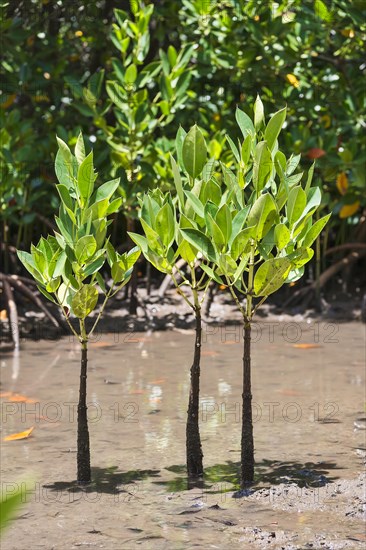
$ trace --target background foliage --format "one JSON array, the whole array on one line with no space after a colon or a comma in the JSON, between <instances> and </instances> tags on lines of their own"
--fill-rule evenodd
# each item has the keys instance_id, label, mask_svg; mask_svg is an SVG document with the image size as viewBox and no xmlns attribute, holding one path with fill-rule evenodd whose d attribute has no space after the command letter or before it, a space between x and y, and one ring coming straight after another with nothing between
<instances>
[{"instance_id":1,"label":"background foliage","mask_svg":"<svg viewBox=\"0 0 366 550\"><path fill-rule=\"evenodd\" d=\"M366 151L363 79L366 67L363 46L366 39L366 11L364 1L286 0L282 2L241 0L164 0L153 2L93 0L87 3L42 0L1 2L3 53L0 104L1 128L1 210L5 243L26 248L49 230L51 216L58 210L59 199L55 192L54 159L57 151L56 134L73 147L80 129L86 138L87 151L93 146L97 171L112 178L122 176L118 193L124 200L117 227L125 228L127 218L135 218L136 194L150 187L171 188L173 181L168 157L180 124L187 130L195 123L201 127L208 142L209 155L230 165L234 160L224 135L239 136L235 120L236 105L249 114L259 92L268 115L288 104L288 118L281 146L285 153L301 154L306 168L317 158L314 182L323 189L323 213L334 212L328 230L328 243L338 244L353 240L366 203L365 165ZM115 83L123 90L118 96Z\"/></svg>"}]
</instances>

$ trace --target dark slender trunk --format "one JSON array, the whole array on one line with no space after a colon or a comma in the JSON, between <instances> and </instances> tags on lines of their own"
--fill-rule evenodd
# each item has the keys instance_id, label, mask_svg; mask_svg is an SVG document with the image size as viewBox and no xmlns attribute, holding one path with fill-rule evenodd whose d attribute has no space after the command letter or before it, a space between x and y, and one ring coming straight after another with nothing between
<instances>
[{"instance_id":1,"label":"dark slender trunk","mask_svg":"<svg viewBox=\"0 0 366 550\"><path fill-rule=\"evenodd\" d=\"M193 362L190 373L190 389L189 402L187 414L186 439L187 473L190 479L200 477L203 473L203 457L199 429L199 399L201 342L202 331L201 318L201 312L199 307L195 309L196 332Z\"/></svg>"},{"instance_id":2,"label":"dark slender trunk","mask_svg":"<svg viewBox=\"0 0 366 550\"><path fill-rule=\"evenodd\" d=\"M81 361L80 384L79 394L78 415L77 453L77 481L80 483L89 483L91 480L90 453L89 435L87 413L86 395L87 381L87 342L82 343Z\"/></svg>"},{"instance_id":3,"label":"dark slender trunk","mask_svg":"<svg viewBox=\"0 0 366 550\"><path fill-rule=\"evenodd\" d=\"M242 424L241 447L241 488L243 489L249 484L253 483L254 479L254 450L253 433L252 410L251 377L251 322L246 320L244 324L244 342L243 365L243 383L242 406Z\"/></svg>"}]
</instances>

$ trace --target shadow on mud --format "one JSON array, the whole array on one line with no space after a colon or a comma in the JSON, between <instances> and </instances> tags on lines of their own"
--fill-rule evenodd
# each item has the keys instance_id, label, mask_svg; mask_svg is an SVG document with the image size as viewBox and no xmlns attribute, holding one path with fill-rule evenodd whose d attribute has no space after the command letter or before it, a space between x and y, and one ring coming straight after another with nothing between
<instances>
[{"instance_id":1,"label":"shadow on mud","mask_svg":"<svg viewBox=\"0 0 366 550\"><path fill-rule=\"evenodd\" d=\"M134 497L136 492L134 485L143 480L156 477L160 475L160 470L133 470L125 472L118 471L117 466L106 468L92 467L92 483L85 485L81 485L74 481L62 481L44 485L42 486L52 491L84 492L91 493L95 492L116 495L122 493L129 494Z\"/></svg>"},{"instance_id":2,"label":"shadow on mud","mask_svg":"<svg viewBox=\"0 0 366 550\"><path fill-rule=\"evenodd\" d=\"M300 487L322 487L339 478L334 473L338 468L335 462L322 462L316 463L310 462L302 463L289 461L285 462L265 460L256 464L254 489L274 485L295 483ZM212 494L232 491L239 489L240 463L229 461L224 464L218 464L205 469L203 477L194 481L190 480L186 476L186 470L184 465L175 465L165 469L180 475L169 481L158 480L152 482L166 487L169 492L182 491L196 487L201 488Z\"/></svg>"}]
</instances>

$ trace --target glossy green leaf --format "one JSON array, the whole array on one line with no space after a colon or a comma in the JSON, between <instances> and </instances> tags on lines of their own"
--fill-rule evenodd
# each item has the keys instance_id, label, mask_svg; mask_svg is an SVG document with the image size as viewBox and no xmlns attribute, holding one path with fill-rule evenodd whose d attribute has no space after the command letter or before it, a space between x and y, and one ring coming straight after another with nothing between
<instances>
[{"instance_id":1,"label":"glossy green leaf","mask_svg":"<svg viewBox=\"0 0 366 550\"><path fill-rule=\"evenodd\" d=\"M236 116L236 120L242 132L244 139L249 135L254 136L255 134L255 129L252 121L250 117L243 111L237 107L235 115Z\"/></svg>"},{"instance_id":2,"label":"glossy green leaf","mask_svg":"<svg viewBox=\"0 0 366 550\"><path fill-rule=\"evenodd\" d=\"M103 199L109 199L111 198L118 187L120 182L120 178L119 178L108 181L99 187L98 187L95 193L95 196L94 201L96 202Z\"/></svg>"},{"instance_id":3,"label":"glossy green leaf","mask_svg":"<svg viewBox=\"0 0 366 550\"><path fill-rule=\"evenodd\" d=\"M202 218L204 217L204 209L203 205L193 192L186 190L184 192L191 204L196 214Z\"/></svg>"},{"instance_id":4,"label":"glossy green leaf","mask_svg":"<svg viewBox=\"0 0 366 550\"><path fill-rule=\"evenodd\" d=\"M306 206L306 194L304 190L303 190L301 186L297 186L292 188L290 192L288 197L287 208L287 217L291 227L302 215Z\"/></svg>"},{"instance_id":5,"label":"glossy green leaf","mask_svg":"<svg viewBox=\"0 0 366 550\"><path fill-rule=\"evenodd\" d=\"M271 153L265 141L264 141L257 144L255 151L254 163L253 172L253 183L256 190L258 194L260 193L267 183L270 178L272 173L273 163Z\"/></svg>"},{"instance_id":6,"label":"glossy green leaf","mask_svg":"<svg viewBox=\"0 0 366 550\"><path fill-rule=\"evenodd\" d=\"M200 231L196 229L189 228L179 230L182 232L184 238L198 250L204 257L210 261L215 261L216 257L214 248L209 238L205 234Z\"/></svg>"},{"instance_id":7,"label":"glossy green leaf","mask_svg":"<svg viewBox=\"0 0 366 550\"><path fill-rule=\"evenodd\" d=\"M77 182L80 195L83 199L88 200L93 193L95 176L94 172L93 159L93 151L91 151L87 157L83 160L78 169Z\"/></svg>"},{"instance_id":8,"label":"glossy green leaf","mask_svg":"<svg viewBox=\"0 0 366 550\"><path fill-rule=\"evenodd\" d=\"M291 233L287 227L284 223L280 223L275 226L274 231L274 237L275 243L278 249L281 250L285 248L289 242L291 237Z\"/></svg>"},{"instance_id":9,"label":"glossy green leaf","mask_svg":"<svg viewBox=\"0 0 366 550\"><path fill-rule=\"evenodd\" d=\"M284 257L282 258L270 259L261 264L255 274L254 281L254 292L256 296L267 296L276 291L284 284L291 267L291 261Z\"/></svg>"},{"instance_id":10,"label":"glossy green leaf","mask_svg":"<svg viewBox=\"0 0 366 550\"><path fill-rule=\"evenodd\" d=\"M187 134L184 140L182 150L182 159L184 167L188 174L194 179L201 174L202 171L207 159L207 150L205 141L203 136L197 125L194 125Z\"/></svg>"},{"instance_id":11,"label":"glossy green leaf","mask_svg":"<svg viewBox=\"0 0 366 550\"><path fill-rule=\"evenodd\" d=\"M182 181L180 173L179 168L173 156L171 154L170 157L172 169L174 181L177 194L181 208L183 208L185 202L183 190Z\"/></svg>"},{"instance_id":12,"label":"glossy green leaf","mask_svg":"<svg viewBox=\"0 0 366 550\"><path fill-rule=\"evenodd\" d=\"M213 280L219 284L223 284L223 281L221 277L217 275L213 269L207 265L202 263L200 267L208 276L209 278Z\"/></svg>"},{"instance_id":13,"label":"glossy green leaf","mask_svg":"<svg viewBox=\"0 0 366 550\"><path fill-rule=\"evenodd\" d=\"M259 241L268 231L273 223L275 218L277 215L277 207L273 197L267 193L258 198L253 205L249 213L247 220L247 226L256 226L254 238Z\"/></svg>"},{"instance_id":14,"label":"glossy green leaf","mask_svg":"<svg viewBox=\"0 0 366 550\"><path fill-rule=\"evenodd\" d=\"M94 309L97 303L98 299L98 292L96 287L90 284L86 284L81 287L81 289L76 292L71 301L72 310L75 316L81 319L85 319Z\"/></svg>"},{"instance_id":15,"label":"glossy green leaf","mask_svg":"<svg viewBox=\"0 0 366 550\"><path fill-rule=\"evenodd\" d=\"M97 248L97 244L95 238L91 235L87 235L78 240L75 246L75 253L77 260L79 264L83 264L95 254Z\"/></svg>"},{"instance_id":16,"label":"glossy green leaf","mask_svg":"<svg viewBox=\"0 0 366 550\"><path fill-rule=\"evenodd\" d=\"M175 219L171 207L168 203L165 203L163 207L159 211L156 217L155 229L164 245L168 248L172 243L174 239L175 231Z\"/></svg>"},{"instance_id":17,"label":"glossy green leaf","mask_svg":"<svg viewBox=\"0 0 366 550\"><path fill-rule=\"evenodd\" d=\"M286 117L286 108L283 108L274 114L269 121L265 130L264 137L271 152L273 149Z\"/></svg>"},{"instance_id":18,"label":"glossy green leaf","mask_svg":"<svg viewBox=\"0 0 366 550\"><path fill-rule=\"evenodd\" d=\"M319 235L327 223L331 215L332 214L329 214L317 220L314 224L309 230L306 235L302 244L305 247L310 247Z\"/></svg>"},{"instance_id":19,"label":"glossy green leaf","mask_svg":"<svg viewBox=\"0 0 366 550\"><path fill-rule=\"evenodd\" d=\"M309 248L301 247L287 257L291 260L291 268L299 268L303 266L311 260L314 254L314 253L313 249Z\"/></svg>"},{"instance_id":20,"label":"glossy green leaf","mask_svg":"<svg viewBox=\"0 0 366 550\"><path fill-rule=\"evenodd\" d=\"M78 136L75 148L75 156L79 165L84 161L85 157L85 147L83 137L81 131Z\"/></svg>"},{"instance_id":21,"label":"glossy green leaf","mask_svg":"<svg viewBox=\"0 0 366 550\"><path fill-rule=\"evenodd\" d=\"M258 131L264 123L264 107L259 95L258 94L255 102L254 105L254 124L256 131Z\"/></svg>"}]
</instances>

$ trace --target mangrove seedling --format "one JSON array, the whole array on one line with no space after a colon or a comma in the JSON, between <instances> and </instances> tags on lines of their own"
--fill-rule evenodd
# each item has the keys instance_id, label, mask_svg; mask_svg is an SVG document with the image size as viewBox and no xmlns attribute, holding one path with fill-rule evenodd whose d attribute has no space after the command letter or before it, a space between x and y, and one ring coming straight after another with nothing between
<instances>
[{"instance_id":1,"label":"mangrove seedling","mask_svg":"<svg viewBox=\"0 0 366 550\"><path fill-rule=\"evenodd\" d=\"M74 156L65 142L57 137L59 149L55 161L55 171L59 183L56 187L60 197L59 216L54 216L58 230L46 238L42 237L36 246L31 245L31 252L18 251L18 258L36 281L39 290L45 297L59 306L71 331L81 344L81 363L79 397L77 421L77 481L82 484L91 482L90 450L86 400L87 388L87 378L88 342L98 323L108 300L129 281L135 263L141 252L137 247L121 255L114 249L107 236L107 229L111 222L107 217L119 209L123 199L113 199L113 195L119 184L119 179L109 181L94 189L97 175L94 171L93 158L93 150L86 156L82 134L77 139ZM87 331L86 319L96 308L99 295L98 286L104 298L98 313ZM107 259L110 268L113 284L107 289L101 271ZM70 322L73 317L79 319L77 324Z\"/></svg>"},{"instance_id":2,"label":"mangrove seedling","mask_svg":"<svg viewBox=\"0 0 366 550\"><path fill-rule=\"evenodd\" d=\"M190 371L190 388L186 428L186 461L188 478L193 480L203 474L203 457L199 427L200 366L202 338L201 308L211 279L202 268L205 262L200 251L211 244L204 234L202 242L193 244L188 242L182 231L200 227L205 223L203 208L198 198L202 194L210 195L208 174L211 162L207 162L207 150L204 138L198 127L194 126L187 135L182 128L178 131L176 143L178 163L171 157L172 168L176 192L176 196L173 201L170 193L164 194L158 189L146 193L140 201L141 208L140 219L145 236L130 233L130 237L141 249L147 260L160 271L170 275L177 290L189 307L193 310L195 318L195 337L193 361ZM181 270L182 259L187 266L187 273ZM185 173L185 182L182 181L181 171Z\"/></svg>"},{"instance_id":3,"label":"mangrove seedling","mask_svg":"<svg viewBox=\"0 0 366 550\"><path fill-rule=\"evenodd\" d=\"M251 327L254 314L263 302L286 283L294 283L304 274L304 265L311 260L314 252L311 247L326 224L331 215L324 216L313 223L313 216L321 202L321 192L318 186L311 187L314 165L310 169L306 180L303 186L303 172L295 173L302 155L291 155L289 159L279 150L278 137L286 117L286 108L276 112L266 125L262 101L258 97L254 106L254 121L243 111L237 108L236 119L243 135L243 141L237 144L228 136L227 138L237 165L236 174L222 163L223 186L215 188L221 198L204 201L195 198L195 208L202 211L205 222L205 231L199 228L181 230L187 241L199 248L204 239L210 238L210 255L207 246L200 248L205 259L213 262L212 267L202 266L216 281L227 286L243 317L244 329L242 415L241 452L241 488L254 481L254 454L251 377ZM245 299L244 305L240 299L241 294Z\"/></svg>"}]
</instances>

